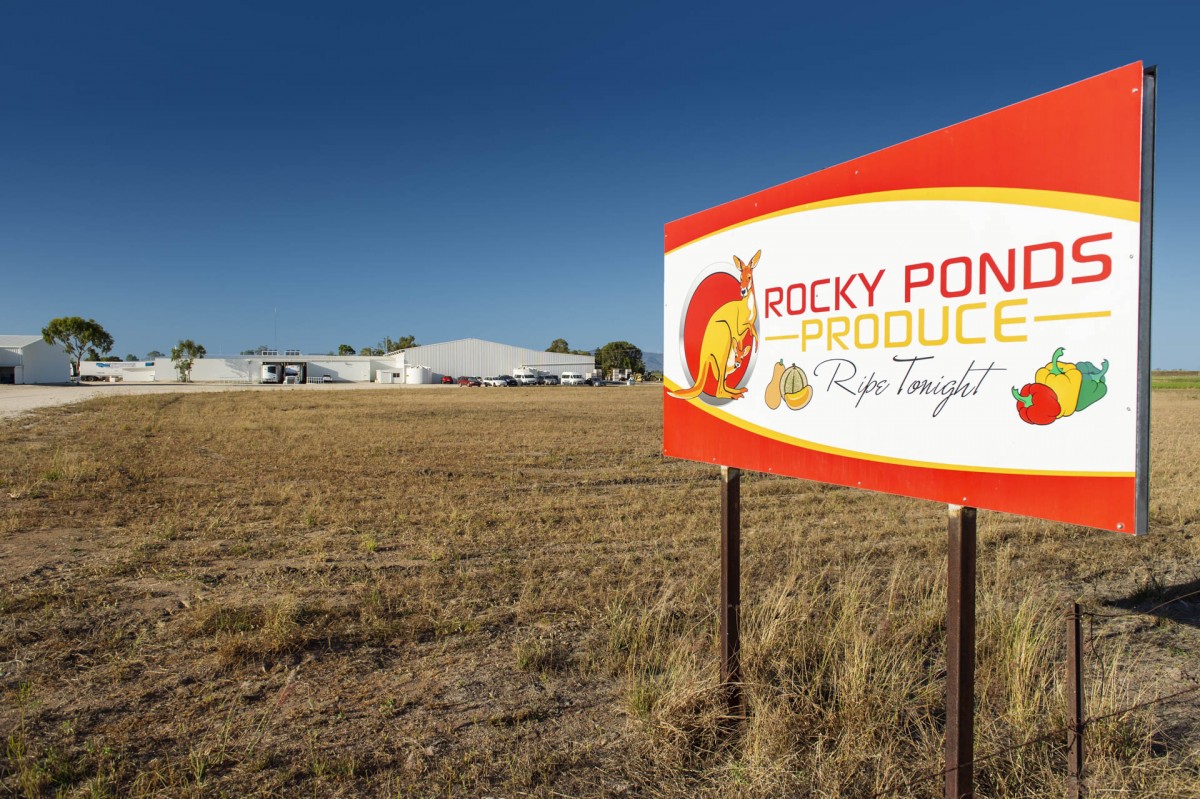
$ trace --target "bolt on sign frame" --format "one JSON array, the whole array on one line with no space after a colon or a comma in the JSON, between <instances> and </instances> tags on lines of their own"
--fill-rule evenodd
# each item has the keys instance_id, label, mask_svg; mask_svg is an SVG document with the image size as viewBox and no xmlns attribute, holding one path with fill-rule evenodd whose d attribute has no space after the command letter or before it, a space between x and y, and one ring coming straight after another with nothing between
<instances>
[{"instance_id":1,"label":"bolt on sign frame","mask_svg":"<svg viewBox=\"0 0 1200 799\"><path fill-rule=\"evenodd\" d=\"M1150 302L1155 70L1137 62L665 225L664 330L664 454L739 469L749 469L937 501L952 505L951 536L970 526L959 580L974 572L974 507L1129 533L1146 533L1149 485Z\"/></svg>"}]
</instances>

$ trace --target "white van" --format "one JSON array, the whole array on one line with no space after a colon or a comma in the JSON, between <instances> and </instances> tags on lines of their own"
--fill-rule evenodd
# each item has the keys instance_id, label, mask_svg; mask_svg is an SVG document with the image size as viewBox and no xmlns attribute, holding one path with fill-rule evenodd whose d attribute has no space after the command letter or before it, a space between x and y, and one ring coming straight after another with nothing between
<instances>
[{"instance_id":1,"label":"white van","mask_svg":"<svg viewBox=\"0 0 1200 799\"><path fill-rule=\"evenodd\" d=\"M584 385L584 378L581 373L567 372L563 372L561 375L561 385Z\"/></svg>"}]
</instances>

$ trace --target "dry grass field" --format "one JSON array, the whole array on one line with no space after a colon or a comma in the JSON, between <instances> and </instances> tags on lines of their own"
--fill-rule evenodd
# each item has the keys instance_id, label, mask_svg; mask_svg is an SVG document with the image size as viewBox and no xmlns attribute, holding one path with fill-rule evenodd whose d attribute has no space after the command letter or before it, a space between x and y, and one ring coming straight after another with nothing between
<instances>
[{"instance_id":1,"label":"dry grass field","mask_svg":"<svg viewBox=\"0 0 1200 799\"><path fill-rule=\"evenodd\" d=\"M755 474L743 477L743 647L751 716L743 731L729 728L717 687L718 469L661 457L661 394L653 388L229 393L112 398L0 421L0 795L95 797L801 797L940 796L944 664L945 506ZM1200 391L1159 391L1154 396L1152 534L1142 539L983 512L979 522L977 781L980 797L1062 796L1065 792L1065 735L1013 748L1065 723L1063 604L1074 597L1095 614L1086 626L1088 712L1105 718L1088 728L1089 785L1098 797L1200 796L1200 694L1112 716L1111 712L1189 687L1200 675L1200 591Z\"/></svg>"}]
</instances>

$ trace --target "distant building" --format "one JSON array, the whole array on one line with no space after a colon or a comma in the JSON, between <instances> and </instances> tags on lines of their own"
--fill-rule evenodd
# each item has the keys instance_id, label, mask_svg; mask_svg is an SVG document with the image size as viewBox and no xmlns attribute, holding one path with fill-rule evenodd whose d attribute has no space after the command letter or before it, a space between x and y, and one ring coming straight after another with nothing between
<instances>
[{"instance_id":1,"label":"distant building","mask_svg":"<svg viewBox=\"0 0 1200 799\"><path fill-rule=\"evenodd\" d=\"M56 344L47 344L40 335L0 335L0 384L59 384L69 382L71 371L70 359L64 349Z\"/></svg>"},{"instance_id":2,"label":"distant building","mask_svg":"<svg viewBox=\"0 0 1200 799\"><path fill-rule=\"evenodd\" d=\"M545 352L472 338L447 342L415 347L393 353L398 367L414 366L429 368L435 382L443 376L487 376L510 375L517 369L527 369L558 377L564 372L581 373L590 377L595 368L593 356Z\"/></svg>"},{"instance_id":3,"label":"distant building","mask_svg":"<svg viewBox=\"0 0 1200 799\"><path fill-rule=\"evenodd\" d=\"M593 356L554 353L469 338L448 342L415 347L378 356L303 355L294 350L235 356L214 356L198 359L193 364L191 380L195 382L248 383L324 383L328 382L441 383L446 378L512 375L518 370L559 377L565 372L591 377L595 371ZM169 358L159 358L152 362L120 363L85 362L81 364L81 380L178 382L180 376Z\"/></svg>"}]
</instances>

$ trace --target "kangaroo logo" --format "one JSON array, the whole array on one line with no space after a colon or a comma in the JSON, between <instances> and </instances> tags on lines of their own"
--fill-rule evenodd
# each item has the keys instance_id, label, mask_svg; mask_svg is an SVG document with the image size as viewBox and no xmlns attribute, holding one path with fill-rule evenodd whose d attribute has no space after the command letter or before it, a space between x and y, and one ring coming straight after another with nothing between
<instances>
[{"instance_id":1,"label":"kangaroo logo","mask_svg":"<svg viewBox=\"0 0 1200 799\"><path fill-rule=\"evenodd\" d=\"M696 381L690 388L669 392L670 397L692 399L704 394L719 399L740 399L747 390L738 386L748 369L751 356L758 343L757 322L757 303L754 290L753 272L761 256L761 249L746 263L734 255L733 260L740 277L736 280L727 272L716 272L699 283L689 300L682 332L682 344L686 362Z\"/></svg>"}]
</instances>

